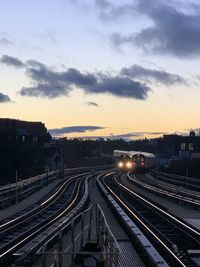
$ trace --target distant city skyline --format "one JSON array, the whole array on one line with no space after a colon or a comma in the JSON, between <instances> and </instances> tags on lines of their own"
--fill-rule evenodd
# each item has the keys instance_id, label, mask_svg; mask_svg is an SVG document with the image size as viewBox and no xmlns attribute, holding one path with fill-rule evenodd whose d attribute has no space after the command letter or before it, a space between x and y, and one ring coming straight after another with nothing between
<instances>
[{"instance_id":1,"label":"distant city skyline","mask_svg":"<svg viewBox=\"0 0 200 267\"><path fill-rule=\"evenodd\" d=\"M130 139L157 137L169 133L185 133L192 129L199 131L200 126L199 122L200 76L199 72L200 62L200 30L198 26L200 21L200 3L196 0L179 0L175 1L153 0L92 0L88 1L74 0L46 0L14 1L8 0L1 3L0 14L1 18L0 35L0 117L32 121L42 121L54 136L81 137L122 137Z\"/></svg>"}]
</instances>

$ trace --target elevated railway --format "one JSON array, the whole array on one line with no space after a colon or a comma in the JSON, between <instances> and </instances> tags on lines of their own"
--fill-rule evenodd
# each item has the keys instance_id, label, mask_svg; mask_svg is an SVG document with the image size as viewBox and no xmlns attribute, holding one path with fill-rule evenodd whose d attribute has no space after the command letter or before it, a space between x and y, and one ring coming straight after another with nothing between
<instances>
[{"instance_id":1,"label":"elevated railway","mask_svg":"<svg viewBox=\"0 0 200 267\"><path fill-rule=\"evenodd\" d=\"M176 217L165 210L159 205L132 191L127 186L123 185L123 180L121 175L111 175L113 176L103 178L102 182L110 193L123 208L137 223L138 227L142 229L150 239L157 249L166 260L170 266L198 266L192 258L192 255L199 252L200 246L200 232L195 228L189 225L179 218Z\"/></svg>"},{"instance_id":2,"label":"elevated railway","mask_svg":"<svg viewBox=\"0 0 200 267\"><path fill-rule=\"evenodd\" d=\"M78 169L69 174L65 173L65 179L59 179L59 183L43 198L33 202L28 208L0 221L0 266L27 266L38 267L57 266L61 267L78 265L91 266L111 266L115 267L132 266L133 261L137 267L180 267L193 267L198 266L200 246L200 231L189 223L169 212L167 208L162 206L162 202L157 203L148 196L152 193L163 198L170 197L170 199L176 198L176 204L179 208L179 202L185 203L198 212L199 198L194 199L188 190L180 187L180 193L174 184L164 185L156 179L148 179L148 176L123 173L109 166L94 170L90 168L82 170ZM143 195L134 189L141 188Z\"/></svg>"}]
</instances>

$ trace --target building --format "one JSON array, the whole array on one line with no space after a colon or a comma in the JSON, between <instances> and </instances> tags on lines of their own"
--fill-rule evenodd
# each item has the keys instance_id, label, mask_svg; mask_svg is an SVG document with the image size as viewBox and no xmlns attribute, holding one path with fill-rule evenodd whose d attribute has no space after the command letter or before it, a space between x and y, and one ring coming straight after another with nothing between
<instances>
[{"instance_id":1,"label":"building","mask_svg":"<svg viewBox=\"0 0 200 267\"><path fill-rule=\"evenodd\" d=\"M1 165L0 172L0 184L2 184L15 181L15 174L17 169L20 180L22 179L30 177L38 174L44 172L45 160L45 152L46 152L44 148L45 144L50 143L52 139L45 126L42 122L34 122L24 121L13 119L0 118L0 161Z\"/></svg>"},{"instance_id":2,"label":"building","mask_svg":"<svg viewBox=\"0 0 200 267\"><path fill-rule=\"evenodd\" d=\"M43 144L46 142L50 142L51 140L51 135L48 133L44 123L40 122L33 122L18 120L14 119L0 118L0 136L4 136L6 135L10 140L14 138L18 141L25 143L36 143Z\"/></svg>"},{"instance_id":3,"label":"building","mask_svg":"<svg viewBox=\"0 0 200 267\"><path fill-rule=\"evenodd\" d=\"M177 134L163 135L163 138L158 140L158 152L161 157L166 158L176 157L185 158L199 158L200 156L200 136L196 136L194 131L190 131L190 133L188 136L178 135Z\"/></svg>"}]
</instances>

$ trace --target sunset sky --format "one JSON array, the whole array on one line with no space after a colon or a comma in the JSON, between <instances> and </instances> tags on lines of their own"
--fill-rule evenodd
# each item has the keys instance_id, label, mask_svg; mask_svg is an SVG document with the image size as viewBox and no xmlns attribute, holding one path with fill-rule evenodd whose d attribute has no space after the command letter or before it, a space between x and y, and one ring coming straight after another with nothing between
<instances>
[{"instance_id":1,"label":"sunset sky","mask_svg":"<svg viewBox=\"0 0 200 267\"><path fill-rule=\"evenodd\" d=\"M200 129L200 123L200 2L196 0L89 0L0 0L0 118L12 118L31 121L42 121L54 136L81 137L122 137L130 139L159 136L165 133L184 133L191 129Z\"/></svg>"}]
</instances>

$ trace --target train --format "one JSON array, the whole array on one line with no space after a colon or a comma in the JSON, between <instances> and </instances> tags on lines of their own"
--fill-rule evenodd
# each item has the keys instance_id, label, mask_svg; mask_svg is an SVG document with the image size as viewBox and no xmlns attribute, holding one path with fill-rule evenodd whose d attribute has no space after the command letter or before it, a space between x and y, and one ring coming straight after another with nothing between
<instances>
[{"instance_id":1,"label":"train","mask_svg":"<svg viewBox=\"0 0 200 267\"><path fill-rule=\"evenodd\" d=\"M132 170L144 172L147 171L152 168L156 165L156 157L154 154L146 152L138 151L128 151L118 150L114 150L113 153L113 155L116 160L117 168L121 170L126 171Z\"/></svg>"}]
</instances>

